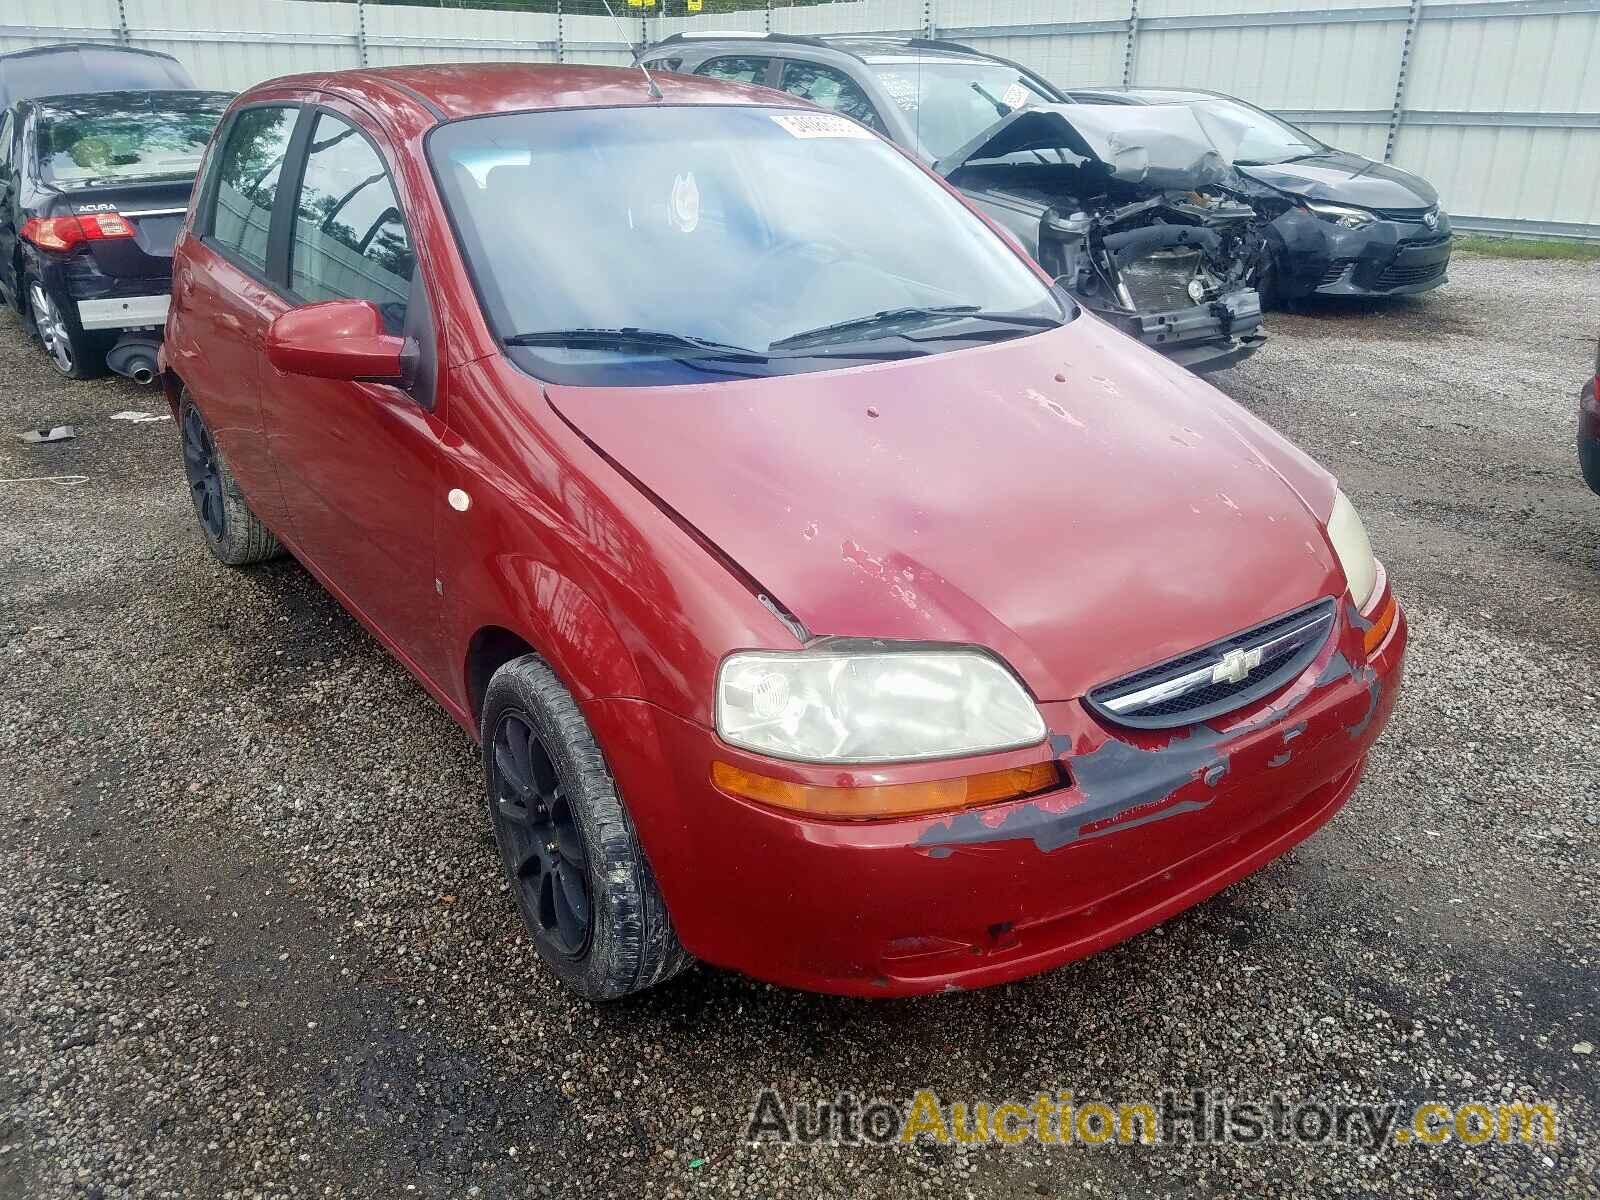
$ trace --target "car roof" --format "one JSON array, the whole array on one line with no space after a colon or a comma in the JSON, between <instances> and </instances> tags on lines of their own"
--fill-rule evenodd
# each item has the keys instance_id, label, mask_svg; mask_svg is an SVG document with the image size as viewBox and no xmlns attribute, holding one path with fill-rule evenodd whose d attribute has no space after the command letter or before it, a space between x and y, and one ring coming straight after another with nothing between
<instances>
[{"instance_id":1,"label":"car roof","mask_svg":"<svg viewBox=\"0 0 1600 1200\"><path fill-rule=\"evenodd\" d=\"M25 57L55 54L72 54L87 50L117 54L136 54L166 59L174 62L178 61L173 55L159 51L100 42L65 42L25 48L0 53L0 66L9 61Z\"/></svg>"},{"instance_id":2,"label":"car roof","mask_svg":"<svg viewBox=\"0 0 1600 1200\"><path fill-rule=\"evenodd\" d=\"M686 47L709 48L714 50L801 47L814 51L826 51L863 61L899 58L995 61L994 56L959 43L921 37L863 34L846 34L814 36L733 31L674 34L650 46L640 57L648 58L668 57Z\"/></svg>"},{"instance_id":3,"label":"car roof","mask_svg":"<svg viewBox=\"0 0 1600 1200\"><path fill-rule=\"evenodd\" d=\"M194 88L194 81L180 61L171 55L155 51L103 43L78 42L38 46L0 54L0 109L21 100L63 93L80 93L104 81L109 88L135 88L141 90L181 90Z\"/></svg>"},{"instance_id":4,"label":"car roof","mask_svg":"<svg viewBox=\"0 0 1600 1200\"><path fill-rule=\"evenodd\" d=\"M426 65L280 77L257 86L261 90L305 87L357 100L379 98L408 107L423 107L438 121L518 111L646 106L658 103L678 105L718 105L743 104L809 108L803 101L766 88L667 73L655 76L662 98L654 99L643 72L636 67L578 66L505 62L501 63Z\"/></svg>"},{"instance_id":5,"label":"car roof","mask_svg":"<svg viewBox=\"0 0 1600 1200\"><path fill-rule=\"evenodd\" d=\"M1071 94L1112 94L1124 96L1135 102L1146 104L1189 103L1208 99L1229 98L1225 94L1205 89L1190 88L1142 87L1129 87L1117 85L1099 85L1101 86L1075 87L1067 89Z\"/></svg>"}]
</instances>

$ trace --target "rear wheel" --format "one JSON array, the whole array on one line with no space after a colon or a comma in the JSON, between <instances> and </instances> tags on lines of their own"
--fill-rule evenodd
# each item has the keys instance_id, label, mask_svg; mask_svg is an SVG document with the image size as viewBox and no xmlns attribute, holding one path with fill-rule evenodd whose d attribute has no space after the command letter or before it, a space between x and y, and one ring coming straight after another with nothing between
<instances>
[{"instance_id":1,"label":"rear wheel","mask_svg":"<svg viewBox=\"0 0 1600 1200\"><path fill-rule=\"evenodd\" d=\"M501 666L486 690L480 727L489 813L507 878L539 955L564 984L586 998L605 1001L642 990L676 975L690 960L677 941L664 903L596 741L571 694L536 655L528 655Z\"/></svg>"},{"instance_id":2,"label":"rear wheel","mask_svg":"<svg viewBox=\"0 0 1600 1200\"><path fill-rule=\"evenodd\" d=\"M180 404L179 418L185 473L196 515L208 547L216 558L228 566L240 566L266 560L282 552L275 535L253 514L227 465L202 414L185 391Z\"/></svg>"},{"instance_id":3,"label":"rear wheel","mask_svg":"<svg viewBox=\"0 0 1600 1200\"><path fill-rule=\"evenodd\" d=\"M65 377L84 380L104 373L104 351L101 343L81 328L76 313L76 306L69 301L57 299L39 277L29 272L26 284L27 303L33 327L54 367Z\"/></svg>"}]
</instances>

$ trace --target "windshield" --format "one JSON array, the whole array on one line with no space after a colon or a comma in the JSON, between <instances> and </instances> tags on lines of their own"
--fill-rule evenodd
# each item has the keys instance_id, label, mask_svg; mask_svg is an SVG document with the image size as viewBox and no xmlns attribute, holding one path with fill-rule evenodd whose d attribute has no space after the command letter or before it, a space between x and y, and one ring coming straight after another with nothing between
<instances>
[{"instance_id":1,"label":"windshield","mask_svg":"<svg viewBox=\"0 0 1600 1200\"><path fill-rule=\"evenodd\" d=\"M1034 103L1053 103L1059 100L1017 69L1002 63L897 58L870 64L886 92L906 116L927 156L936 161L948 156L1015 109Z\"/></svg>"},{"instance_id":2,"label":"windshield","mask_svg":"<svg viewBox=\"0 0 1600 1200\"><path fill-rule=\"evenodd\" d=\"M57 106L42 110L36 124L38 155L44 179L61 185L94 181L193 176L210 137L228 103L228 96L176 98L158 95L150 97L129 97L126 102L107 102L103 97L85 97L82 107Z\"/></svg>"},{"instance_id":3,"label":"windshield","mask_svg":"<svg viewBox=\"0 0 1600 1200\"><path fill-rule=\"evenodd\" d=\"M1191 107L1209 136L1231 163L1238 165L1269 165L1328 151L1326 145L1265 112L1238 101L1218 98L1195 102Z\"/></svg>"},{"instance_id":4,"label":"windshield","mask_svg":"<svg viewBox=\"0 0 1600 1200\"><path fill-rule=\"evenodd\" d=\"M1021 335L1064 320L1064 311L1047 285L979 219L893 147L845 117L795 109L661 106L506 114L445 124L429 136L429 155L493 329L534 374L554 382L640 384L839 367L841 358L898 357L949 349L971 338Z\"/></svg>"}]
</instances>

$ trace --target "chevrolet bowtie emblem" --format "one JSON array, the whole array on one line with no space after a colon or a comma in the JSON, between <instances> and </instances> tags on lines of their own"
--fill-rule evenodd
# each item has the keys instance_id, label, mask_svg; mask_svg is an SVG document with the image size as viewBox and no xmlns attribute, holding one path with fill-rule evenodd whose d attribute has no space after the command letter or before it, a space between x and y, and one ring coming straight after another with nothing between
<instances>
[{"instance_id":1,"label":"chevrolet bowtie emblem","mask_svg":"<svg viewBox=\"0 0 1600 1200\"><path fill-rule=\"evenodd\" d=\"M1239 683L1246 679L1254 668L1260 665L1263 651L1259 648L1248 650L1233 649L1228 651L1212 670L1211 680L1212 684L1229 683Z\"/></svg>"}]
</instances>

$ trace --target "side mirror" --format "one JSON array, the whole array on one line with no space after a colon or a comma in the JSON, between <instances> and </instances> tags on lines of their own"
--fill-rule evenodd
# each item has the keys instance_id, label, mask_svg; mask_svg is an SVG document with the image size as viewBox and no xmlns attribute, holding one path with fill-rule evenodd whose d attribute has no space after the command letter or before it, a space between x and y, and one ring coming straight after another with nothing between
<instances>
[{"instance_id":1,"label":"side mirror","mask_svg":"<svg viewBox=\"0 0 1600 1200\"><path fill-rule=\"evenodd\" d=\"M386 332L380 310L370 301L345 299L312 304L283 313L268 328L265 345L268 360L279 372L336 380L389 383L399 386L408 385L415 366L416 348L409 340Z\"/></svg>"}]
</instances>

